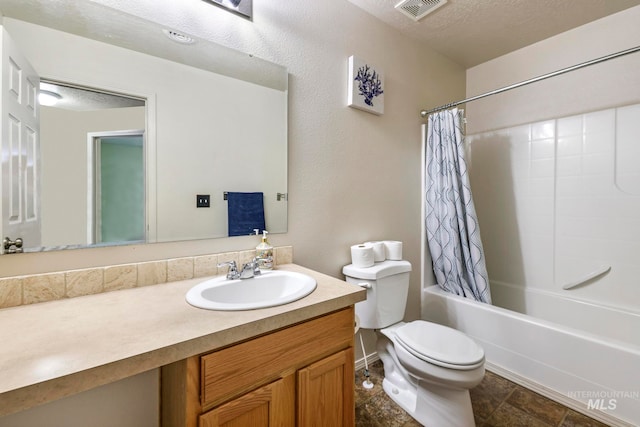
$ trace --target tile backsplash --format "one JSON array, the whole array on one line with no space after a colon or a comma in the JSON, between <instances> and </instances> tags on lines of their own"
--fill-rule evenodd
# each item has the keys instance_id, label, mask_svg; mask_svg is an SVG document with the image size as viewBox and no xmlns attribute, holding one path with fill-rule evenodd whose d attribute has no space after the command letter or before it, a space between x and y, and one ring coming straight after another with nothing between
<instances>
[{"instance_id":1,"label":"tile backsplash","mask_svg":"<svg viewBox=\"0 0 640 427\"><path fill-rule=\"evenodd\" d=\"M218 263L234 260L239 265L249 262L255 257L255 250L247 250L162 260L56 272L42 274L0 278L0 309L5 308L119 290L203 277L226 274L228 267L217 268ZM290 246L274 247L274 265L293 263L293 248Z\"/></svg>"}]
</instances>

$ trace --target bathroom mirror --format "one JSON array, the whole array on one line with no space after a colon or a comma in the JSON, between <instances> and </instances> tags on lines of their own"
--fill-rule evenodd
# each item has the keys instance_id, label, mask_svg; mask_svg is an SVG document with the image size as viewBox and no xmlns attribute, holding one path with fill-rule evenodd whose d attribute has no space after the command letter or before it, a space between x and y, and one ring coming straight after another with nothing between
<instances>
[{"instance_id":1,"label":"bathroom mirror","mask_svg":"<svg viewBox=\"0 0 640 427\"><path fill-rule=\"evenodd\" d=\"M165 28L131 15L85 0L69 0L53 4L47 0L0 0L4 42L10 37L43 81L88 90L102 97L112 95L139 101L140 105L103 109L97 107L78 120L58 111L52 116L55 107L38 107L43 123L40 136L40 194L32 204L40 209L41 241L24 239L24 251L32 251L83 247L108 244L146 243L229 237L226 192L263 193L265 224L270 233L287 232L287 70L283 67L219 45ZM144 176L136 218L117 218L116 222L138 222L142 214L143 238L105 239L96 236L96 209L95 170L96 138L103 137L109 143L117 133L123 133L118 140L131 149L135 145ZM81 128L80 135L63 147L53 147L47 131L52 127ZM124 115L126 119L114 128L100 123L89 127L89 116L101 115L100 111L107 115ZM82 171L67 182L49 173L53 169ZM202 195L209 195L208 207L196 207ZM12 239L18 238L4 225L0 231ZM126 188L122 180L114 186L120 189ZM137 136L134 144L130 138L132 133ZM3 198L3 217L7 216Z\"/></svg>"}]
</instances>

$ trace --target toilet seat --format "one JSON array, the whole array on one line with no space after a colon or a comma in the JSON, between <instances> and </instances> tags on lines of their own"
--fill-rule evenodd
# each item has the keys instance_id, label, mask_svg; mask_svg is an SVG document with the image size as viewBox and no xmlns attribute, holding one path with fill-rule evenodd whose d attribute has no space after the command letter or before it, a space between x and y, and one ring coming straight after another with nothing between
<instances>
[{"instance_id":1,"label":"toilet seat","mask_svg":"<svg viewBox=\"0 0 640 427\"><path fill-rule=\"evenodd\" d=\"M396 342L412 355L426 362L446 368L460 370L471 370L483 365L484 361L484 351L476 342L460 331L438 324L420 320L416 320L402 326L395 331Z\"/></svg>"}]
</instances>

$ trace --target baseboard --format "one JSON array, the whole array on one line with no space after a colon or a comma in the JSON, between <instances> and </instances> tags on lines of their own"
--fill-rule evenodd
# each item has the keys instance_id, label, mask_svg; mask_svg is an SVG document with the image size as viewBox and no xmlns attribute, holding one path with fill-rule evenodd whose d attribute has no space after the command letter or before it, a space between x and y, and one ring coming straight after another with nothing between
<instances>
[{"instance_id":1,"label":"baseboard","mask_svg":"<svg viewBox=\"0 0 640 427\"><path fill-rule=\"evenodd\" d=\"M377 354L377 351L366 356L366 364L365 363L365 357L362 358L355 361L355 368L356 372L365 368L366 365L367 364L370 365L375 362L379 360L380 360Z\"/></svg>"},{"instance_id":2,"label":"baseboard","mask_svg":"<svg viewBox=\"0 0 640 427\"><path fill-rule=\"evenodd\" d=\"M610 415L602 411L594 410L587 410L584 403L570 398L567 396L502 367L486 361L485 366L486 370L490 371L517 384L546 397L584 415L597 420L612 427L634 427L633 424L628 423Z\"/></svg>"}]
</instances>

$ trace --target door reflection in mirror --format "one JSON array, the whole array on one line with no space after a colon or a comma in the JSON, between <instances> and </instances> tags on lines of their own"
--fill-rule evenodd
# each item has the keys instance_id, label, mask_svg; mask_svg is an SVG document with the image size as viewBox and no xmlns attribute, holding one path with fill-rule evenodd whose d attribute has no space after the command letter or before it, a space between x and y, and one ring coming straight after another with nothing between
<instances>
[{"instance_id":1,"label":"door reflection in mirror","mask_svg":"<svg viewBox=\"0 0 640 427\"><path fill-rule=\"evenodd\" d=\"M41 86L52 92L59 94L60 98L55 106L40 106L42 176L42 243L43 247L78 246L100 244L111 244L145 240L145 195L144 158L145 100L99 90L45 80Z\"/></svg>"},{"instance_id":2,"label":"door reflection in mirror","mask_svg":"<svg viewBox=\"0 0 640 427\"><path fill-rule=\"evenodd\" d=\"M143 130L133 131L95 133L89 135L93 156L93 169L89 174L89 179L92 179L89 203L93 210L89 219L91 230L87 230L93 237L92 244L145 241L145 191Z\"/></svg>"}]
</instances>

